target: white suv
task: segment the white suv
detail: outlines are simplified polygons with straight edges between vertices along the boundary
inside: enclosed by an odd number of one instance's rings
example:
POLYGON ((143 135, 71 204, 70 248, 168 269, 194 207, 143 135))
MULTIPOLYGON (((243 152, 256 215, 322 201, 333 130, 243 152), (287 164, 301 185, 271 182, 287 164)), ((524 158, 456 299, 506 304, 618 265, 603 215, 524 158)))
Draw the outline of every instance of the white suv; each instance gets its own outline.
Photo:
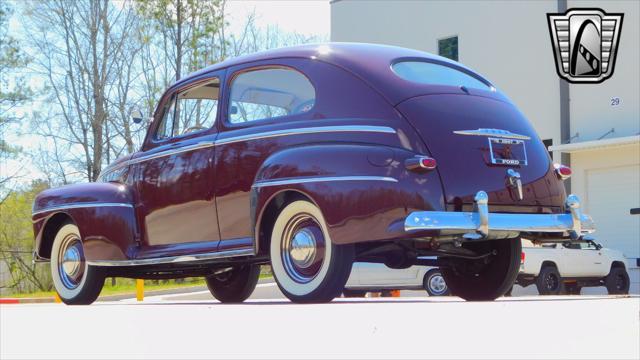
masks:
POLYGON ((627 271, 625 258, 621 252, 605 248, 592 241, 580 243, 573 243, 534 245, 529 240, 523 240, 523 246, 520 270, 516 283, 524 287, 535 284, 540 294, 544 295, 563 294, 580 294, 581 288, 591 286, 605 286, 610 294, 628 294, 630 283, 627 271))

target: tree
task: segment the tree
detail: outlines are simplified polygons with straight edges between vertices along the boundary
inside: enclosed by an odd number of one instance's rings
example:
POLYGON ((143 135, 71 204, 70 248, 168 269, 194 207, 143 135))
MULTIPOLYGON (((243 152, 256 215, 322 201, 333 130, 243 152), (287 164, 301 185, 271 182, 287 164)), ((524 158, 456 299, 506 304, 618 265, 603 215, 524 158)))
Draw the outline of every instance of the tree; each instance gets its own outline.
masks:
POLYGON ((53 1, 29 3, 27 14, 30 20, 29 28, 33 30, 29 35, 30 44, 35 50, 34 62, 41 74, 47 79, 50 86, 49 99, 56 107, 50 118, 45 119, 46 125, 41 121, 36 123, 36 133, 50 139, 56 139, 67 145, 65 160, 69 166, 82 173, 87 180, 95 181, 108 157, 107 152, 127 144, 115 144, 112 140, 113 133, 109 132, 108 125, 119 124, 111 119, 110 108, 114 103, 121 107, 127 102, 126 98, 110 102, 122 87, 117 85, 125 63, 132 61, 129 45, 131 29, 135 24, 135 11, 126 3, 119 7, 106 0, 84 0, 78 1, 57 0, 53 1))
MULTIPOLYGON (((15 107, 22 105, 31 98, 32 92, 30 88, 23 83, 21 76, 15 74, 16 71, 24 68, 28 63, 29 59, 22 50, 18 41, 9 34, 9 20, 13 12, 13 10, 7 2, 0 2, 0 163, 4 163, 7 159, 15 157, 19 153, 20 149, 14 146, 9 145, 5 140, 5 132, 9 126, 19 120, 13 111, 15 107)), ((0 171, 0 204, 8 194, 6 190, 6 186, 16 175, 16 173, 5 174, 5 171, 0 171)))
POLYGON ((33 247, 33 236, 31 220, 31 209, 35 196, 41 191, 48 187, 47 183, 42 181, 35 181, 25 190, 18 190, 11 193, 0 206, 0 221, 2 225, 0 229, 0 262, 8 269, 9 281, 0 285, 0 289, 9 288, 17 292, 22 292, 38 290, 43 291, 51 291, 52 285, 49 275, 48 267, 39 266, 31 262, 33 247))

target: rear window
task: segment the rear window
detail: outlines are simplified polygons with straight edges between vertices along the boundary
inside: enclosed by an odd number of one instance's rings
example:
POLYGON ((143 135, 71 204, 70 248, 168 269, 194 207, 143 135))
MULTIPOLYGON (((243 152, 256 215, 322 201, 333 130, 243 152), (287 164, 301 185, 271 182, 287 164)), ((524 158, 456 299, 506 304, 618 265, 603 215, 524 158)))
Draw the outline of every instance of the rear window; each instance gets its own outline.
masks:
POLYGON ((392 65, 393 71, 401 78, 409 81, 426 84, 453 86, 464 86, 468 88, 472 88, 484 90, 493 90, 492 86, 471 75, 449 66, 430 62, 418 61, 402 61, 392 65))

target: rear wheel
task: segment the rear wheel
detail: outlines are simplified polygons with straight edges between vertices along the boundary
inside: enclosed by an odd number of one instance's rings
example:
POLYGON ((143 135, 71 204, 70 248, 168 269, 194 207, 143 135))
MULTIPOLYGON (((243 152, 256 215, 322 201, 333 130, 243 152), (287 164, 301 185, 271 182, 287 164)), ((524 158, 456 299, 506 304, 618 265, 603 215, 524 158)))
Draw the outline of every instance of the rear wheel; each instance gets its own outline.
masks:
POLYGON ((96 300, 100 293, 104 284, 105 277, 104 270, 98 267, 89 266, 86 260, 79 230, 75 224, 67 223, 58 230, 53 243, 50 262, 52 278, 54 286, 60 298, 65 304, 72 305, 87 305, 92 303, 96 300))
POLYGON ((351 271, 354 255, 354 249, 352 245, 339 245, 333 244, 329 236, 323 215, 315 205, 307 201, 299 200, 290 203, 282 210, 275 221, 271 239, 270 250, 271 263, 275 280, 283 294, 292 301, 301 303, 316 302, 328 302, 340 295, 343 290, 351 271))
POLYGON ((555 266, 545 265, 541 270, 536 280, 536 286, 538 291, 540 295, 556 295, 561 294, 564 290, 564 285, 561 277, 558 271, 555 266))
POLYGON ((447 285, 453 295, 461 297, 466 300, 479 301, 493 300, 504 295, 515 282, 520 267, 521 243, 520 238, 506 239, 471 242, 465 244, 465 248, 480 254, 492 253, 493 254, 480 260, 467 260, 456 258, 450 259, 452 266, 441 269, 443 275, 447 285))
POLYGON ((222 303, 239 303, 245 301, 254 291, 259 279, 260 271, 260 265, 249 264, 248 265, 238 266, 219 274, 210 275, 205 278, 208 288, 213 296, 222 303))
POLYGON ((629 276, 625 268, 621 267, 616 267, 612 268, 609 274, 605 279, 605 285, 607 289, 609 294, 629 294, 630 282, 629 276))
POLYGON ((423 286, 424 288, 430 296, 443 296, 450 295, 450 291, 447 285, 443 275, 439 269, 430 269, 425 275, 423 279, 423 286))

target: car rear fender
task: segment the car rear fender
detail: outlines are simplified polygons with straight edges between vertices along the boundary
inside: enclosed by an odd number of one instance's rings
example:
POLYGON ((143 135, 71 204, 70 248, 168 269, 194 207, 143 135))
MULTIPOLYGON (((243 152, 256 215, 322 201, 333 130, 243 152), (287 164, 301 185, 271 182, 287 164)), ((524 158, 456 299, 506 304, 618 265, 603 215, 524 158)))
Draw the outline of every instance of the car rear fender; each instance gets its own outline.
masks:
POLYGON ((415 173, 405 169, 404 159, 415 155, 408 150, 372 144, 324 144, 320 145, 312 144, 285 149, 270 156, 257 173, 252 190, 252 210, 255 238, 259 244, 270 237, 269 223, 273 221, 288 198, 304 197, 317 205, 322 210, 332 242, 339 244, 354 243, 374 240, 397 239, 407 237, 403 227, 404 219, 410 212, 418 209, 444 210, 444 200, 441 184, 437 172, 415 173))

